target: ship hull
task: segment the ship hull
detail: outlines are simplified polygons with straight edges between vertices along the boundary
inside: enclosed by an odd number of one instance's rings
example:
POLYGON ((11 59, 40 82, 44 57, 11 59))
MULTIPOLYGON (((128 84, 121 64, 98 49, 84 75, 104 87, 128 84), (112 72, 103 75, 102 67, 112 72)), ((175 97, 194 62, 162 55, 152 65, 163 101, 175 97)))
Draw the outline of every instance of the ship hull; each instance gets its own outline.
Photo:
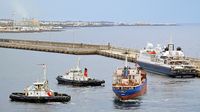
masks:
POLYGON ((104 83, 106 82, 103 80, 95 80, 91 79, 87 81, 80 81, 70 80, 62 78, 62 76, 59 76, 56 78, 58 82, 58 84, 68 85, 79 86, 100 86, 104 83))
POLYGON ((40 103, 55 102, 67 102, 71 100, 71 97, 69 95, 65 94, 60 94, 56 92, 54 92, 55 96, 26 96, 25 93, 13 93, 9 96, 12 102, 13 101, 22 102, 36 103, 40 103))
POLYGON ((133 89, 122 90, 124 89, 120 90, 122 89, 117 89, 114 87, 113 86, 113 91, 117 97, 118 99, 123 100, 130 100, 135 98, 139 98, 137 97, 144 95, 146 93, 147 89, 147 78, 141 85, 131 88, 133 89))
POLYGON ((176 71, 176 73, 170 70, 172 69, 169 67, 167 67, 156 64, 146 63, 148 62, 137 61, 138 65, 147 71, 153 73, 161 75, 163 75, 175 78, 191 78, 195 77, 196 73, 195 75, 195 72, 181 72, 177 73, 176 71))

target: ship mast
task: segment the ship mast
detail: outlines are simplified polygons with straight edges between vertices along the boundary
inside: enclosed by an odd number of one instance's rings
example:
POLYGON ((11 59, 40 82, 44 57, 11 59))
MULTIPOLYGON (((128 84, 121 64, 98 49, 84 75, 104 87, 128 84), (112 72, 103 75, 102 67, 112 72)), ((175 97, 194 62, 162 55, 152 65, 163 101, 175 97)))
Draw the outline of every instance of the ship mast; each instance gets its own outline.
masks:
POLYGON ((38 64, 41 65, 43 69, 43 73, 44 77, 43 76, 45 82, 47 79, 47 65, 45 64, 38 64))
POLYGON ((172 44, 172 36, 170 34, 169 44, 172 44))
POLYGON ((47 78, 47 65, 45 63, 43 66, 44 79, 46 82, 47 78))
POLYGON ((170 36, 169 45, 168 43, 168 48, 170 52, 174 50, 174 44, 172 42, 172 36, 170 36))
POLYGON ((127 60, 128 54, 126 54, 125 59, 125 67, 128 67, 128 64, 127 60))
POLYGON ((79 69, 80 63, 80 57, 78 57, 77 64, 77 69, 79 69))

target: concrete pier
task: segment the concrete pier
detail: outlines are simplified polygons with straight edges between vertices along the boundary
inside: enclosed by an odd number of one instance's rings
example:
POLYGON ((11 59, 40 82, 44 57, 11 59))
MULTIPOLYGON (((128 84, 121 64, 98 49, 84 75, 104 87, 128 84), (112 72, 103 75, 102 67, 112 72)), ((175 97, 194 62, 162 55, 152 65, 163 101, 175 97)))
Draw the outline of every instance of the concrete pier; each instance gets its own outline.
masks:
POLYGON ((65 54, 84 55, 99 55, 112 58, 124 60, 126 55, 128 56, 128 61, 131 62, 135 62, 137 57, 138 51, 133 49, 129 49, 116 47, 111 46, 110 44, 106 45, 97 45, 78 43, 70 43, 56 42, 42 41, 24 40, 6 39, 0 39, 0 47, 5 48, 21 49, 26 50, 41 51, 46 52, 61 53, 65 54))
POLYGON ((197 67, 197 71, 198 71, 197 77, 200 77, 200 59, 193 58, 189 58, 190 61, 191 59, 192 64, 196 66, 197 67))
MULTIPOLYGON (((123 60, 125 60, 126 54, 129 62, 136 62, 136 61, 139 51, 134 49, 123 48, 111 46, 110 44, 106 45, 95 45, 91 44, 75 43, 70 43, 56 42, 42 41, 24 40, 6 39, 0 39, 0 47, 5 48, 21 49, 26 50, 41 51, 46 52, 61 53, 65 54, 84 55, 99 55, 112 58, 123 60)), ((198 71, 199 69, 199 75, 197 76, 200 76, 200 59, 192 58, 193 57, 188 57, 188 58, 197 68, 198 71)))

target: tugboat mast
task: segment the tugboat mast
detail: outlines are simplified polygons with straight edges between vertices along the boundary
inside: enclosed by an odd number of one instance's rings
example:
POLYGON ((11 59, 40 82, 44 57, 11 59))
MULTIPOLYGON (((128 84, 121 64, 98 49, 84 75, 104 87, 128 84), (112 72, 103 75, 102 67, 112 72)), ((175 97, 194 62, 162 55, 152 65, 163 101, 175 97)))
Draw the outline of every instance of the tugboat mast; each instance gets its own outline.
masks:
POLYGON ((44 78, 45 82, 47 79, 47 65, 45 64, 42 65, 43 69, 44 78))
POLYGON ((80 57, 78 57, 77 64, 77 69, 79 69, 80 63, 80 57))
POLYGON ((44 77, 43 76, 45 82, 47 79, 47 65, 45 64, 38 64, 41 65, 43 69, 43 73, 44 77))

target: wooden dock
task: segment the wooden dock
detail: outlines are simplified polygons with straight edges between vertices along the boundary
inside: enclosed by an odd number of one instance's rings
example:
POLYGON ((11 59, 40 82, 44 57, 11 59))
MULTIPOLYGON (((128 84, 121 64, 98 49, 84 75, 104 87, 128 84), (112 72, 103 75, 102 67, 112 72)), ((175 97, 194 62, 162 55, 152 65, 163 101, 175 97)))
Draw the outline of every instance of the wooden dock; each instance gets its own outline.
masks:
MULTIPOLYGON (((99 55, 112 58, 123 60, 125 60, 126 54, 128 57, 128 61, 131 62, 136 62, 136 61, 139 51, 134 49, 123 48, 111 46, 110 44, 106 45, 98 45, 79 43, 72 43, 54 42, 44 41, 40 41, 34 40, 36 41, 30 40, 24 40, 6 39, 0 39, 0 47, 5 48, 21 49, 26 50, 41 51, 46 52, 61 53, 65 54, 84 55, 99 55)), ((197 76, 200 76, 200 59, 192 58, 193 57, 188 57, 191 61, 197 68, 198 71, 199 69, 199 75, 197 76)))

